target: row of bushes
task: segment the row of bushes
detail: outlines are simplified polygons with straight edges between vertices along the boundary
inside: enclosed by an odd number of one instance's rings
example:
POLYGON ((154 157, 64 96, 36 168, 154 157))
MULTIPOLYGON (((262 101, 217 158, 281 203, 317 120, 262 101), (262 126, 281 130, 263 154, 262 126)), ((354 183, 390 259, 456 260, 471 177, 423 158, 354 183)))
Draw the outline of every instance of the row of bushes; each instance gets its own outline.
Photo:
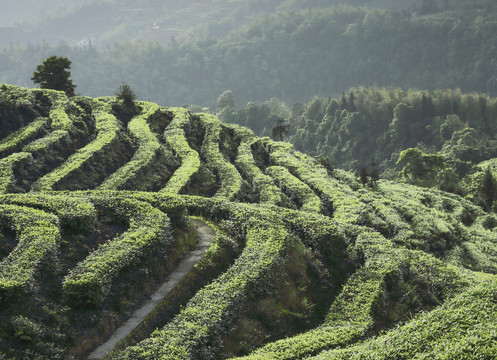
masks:
MULTIPOLYGON (((75 194, 76 200, 88 196, 101 216, 117 216, 119 221, 129 219, 133 229, 132 217, 153 212, 154 206, 179 219, 187 211, 204 216, 216 222, 238 242, 245 243, 245 248, 230 270, 198 293, 175 319, 149 339, 115 356, 119 358, 147 356, 181 358, 198 356, 215 357, 219 354, 220 340, 236 322, 237 317, 245 307, 248 295, 261 296, 278 281, 278 275, 284 267, 285 251, 293 241, 290 233, 298 236, 308 245, 326 255, 330 264, 339 267, 340 262, 355 262, 358 269, 346 282, 340 295, 332 302, 328 316, 320 327, 292 338, 269 344, 253 354, 253 358, 295 358, 293 354, 306 356, 337 346, 343 346, 382 326, 381 321, 399 322, 406 313, 428 309, 440 303, 467 284, 467 280, 455 269, 424 253, 395 247, 381 235, 365 228, 317 214, 281 209, 277 211, 255 205, 231 203, 221 198, 204 198, 150 193, 83 192, 75 194)), ((101 283, 99 290, 88 296, 88 288, 74 289, 74 297, 68 296, 74 304, 96 305, 102 300, 109 285, 101 283)), ((55 199, 58 195, 37 194, 38 200, 32 200, 29 206, 55 199)), ((23 195, 5 195, 4 198, 21 203, 23 195)), ((83 263, 103 260, 91 255, 83 263)), ((140 254, 140 250, 130 249, 131 254, 140 254)), ((91 270, 98 270, 99 264, 91 270)), ((100 276, 108 272, 106 268, 100 276)), ((110 270, 117 274, 120 270, 110 270)))
POLYGON ((71 136, 69 131, 63 130, 56 130, 41 138, 35 140, 28 144, 21 150, 22 152, 39 153, 43 153, 47 150, 53 147, 60 147, 70 143, 71 141, 71 136))
POLYGON ((312 189, 319 194, 324 205, 329 211, 333 213, 334 218, 353 224, 361 223, 366 214, 367 210, 349 187, 330 177, 324 168, 312 159, 304 155, 294 151, 290 144, 278 142, 273 142, 267 139, 270 159, 273 164, 285 167, 295 176, 305 183, 312 189))
POLYGON ((48 124, 48 119, 43 117, 39 117, 24 127, 10 134, 0 142, 0 156, 4 156, 6 154, 14 152, 18 150, 25 145, 25 143, 33 140, 39 136, 42 131, 48 124))
POLYGON ((67 130, 73 125, 71 120, 67 113, 65 108, 69 105, 70 101, 64 93, 55 90, 45 89, 44 94, 48 96, 51 100, 50 118, 51 122, 51 128, 54 130, 67 130))
MULTIPOLYGON (((221 229, 211 222, 201 218, 196 218, 205 223, 215 231, 215 235, 210 246, 203 257, 197 262, 193 268, 180 282, 124 341, 120 343, 114 351, 115 353, 148 337, 156 329, 172 319, 180 310, 200 289, 219 276, 231 265, 239 254, 241 249, 240 244, 236 242, 222 231, 221 229)), ((163 203, 161 204, 167 208, 167 204, 163 203)))
POLYGON ((138 148, 132 159, 103 182, 98 188, 102 190, 116 190, 122 188, 127 182, 136 177, 145 167, 153 165, 153 161, 160 150, 161 146, 155 135, 151 131, 147 123, 147 119, 159 111, 159 106, 155 104, 146 102, 138 102, 143 109, 141 114, 135 117, 129 122, 128 127, 129 131, 138 141, 138 148))
POLYGON ((322 204, 318 196, 304 183, 290 173, 286 168, 279 166, 271 166, 266 168, 266 172, 272 177, 277 185, 288 195, 291 200, 293 200, 302 211, 315 212, 320 212, 322 204))
POLYGON ((112 193, 103 192, 90 197, 101 218, 110 217, 115 221, 129 222, 129 229, 117 237, 101 245, 84 260, 71 270, 64 280, 63 285, 64 292, 70 303, 74 306, 97 306, 104 300, 109 291, 113 281, 124 269, 134 266, 151 254, 161 254, 165 255, 168 247, 172 241, 170 231, 170 222, 167 215, 145 202, 139 201, 131 197, 123 196, 116 196, 112 193))
POLYGON ((33 160, 31 153, 27 152, 18 152, 1 159, 0 160, 0 194, 6 193, 12 191, 15 184, 15 178, 13 170, 15 166, 19 163, 29 162, 33 160))
POLYGON ((497 219, 495 215, 486 213, 479 207, 453 194, 449 194, 435 189, 426 189, 404 184, 403 185, 387 182, 382 182, 379 187, 381 196, 388 201, 387 205, 398 213, 402 218, 405 226, 392 236, 395 242, 409 248, 419 249, 436 255, 455 265, 476 271, 497 272, 496 264, 497 258, 496 246, 497 236, 494 229, 497 224, 497 219))
POLYGON ((220 353, 222 336, 227 335, 250 298, 264 294, 275 285, 285 264, 285 255, 294 239, 284 227, 276 213, 271 212, 267 213, 259 211, 258 207, 250 205, 231 203, 222 198, 178 197, 151 194, 137 196, 144 198, 145 196, 159 208, 177 209, 185 206, 189 213, 204 217, 218 223, 223 230, 238 243, 245 244, 243 251, 231 267, 218 278, 196 293, 180 313, 168 324, 155 332, 147 339, 114 355, 115 358, 123 359, 170 358, 182 359, 191 358, 217 358, 220 353))
POLYGON ((357 232, 353 247, 350 251, 349 256, 362 259, 363 265, 348 278, 340 293, 334 300, 323 323, 319 327, 304 333, 268 344, 242 359, 299 359, 317 354, 324 350, 343 347, 394 323, 407 319, 408 314, 428 309, 441 304, 473 281, 482 281, 477 275, 465 275, 457 269, 421 252, 397 248, 380 234, 365 228, 356 227, 352 232, 357 232))
POLYGON ((278 257, 280 271, 275 270, 269 261, 261 269, 259 262, 264 262, 268 250, 268 236, 274 232, 285 234, 285 249, 289 248, 294 243, 289 231, 303 238, 306 243, 324 250, 329 256, 329 260, 338 270, 344 261, 343 256, 347 246, 347 239, 339 225, 331 219, 321 215, 301 212, 285 209, 275 211, 255 205, 231 203, 223 199, 192 197, 185 196, 179 197, 141 193, 136 194, 137 198, 153 202, 154 206, 170 213, 186 206, 189 213, 200 215, 216 222, 238 242, 245 243, 245 248, 233 267, 210 285, 200 291, 177 317, 162 329, 156 332, 148 339, 113 356, 117 358, 146 358, 147 356, 157 358, 195 358, 199 357, 214 358, 219 355, 221 345, 220 339, 228 334, 245 307, 246 296, 255 297, 263 297, 267 290, 273 288, 277 284, 285 266, 285 250, 278 257), (264 271, 264 280, 257 282, 256 288, 252 283, 256 274, 264 271), (241 289, 239 283, 252 287, 250 291, 239 293, 241 289), (229 288, 235 273, 238 286, 229 288), (232 307, 237 305, 232 297, 242 304, 233 311, 232 307), (251 273, 251 267, 258 269, 255 274, 251 273), (252 261, 246 262, 248 256, 252 261))
POLYGON ((95 229, 97 220, 97 214, 94 206, 87 196, 68 196, 68 194, 46 193, 29 193, 27 194, 8 194, 0 195, 0 203, 31 207, 53 213, 57 216, 60 222, 60 226, 65 230, 69 230, 74 233, 87 233, 95 229))
POLYGON ((240 143, 238 148, 238 152, 235 163, 238 167, 245 178, 251 182, 254 189, 259 195, 259 200, 261 204, 279 205, 282 201, 281 191, 275 185, 271 177, 263 173, 259 167, 258 168, 255 162, 251 147, 253 142, 256 141, 254 134, 249 129, 237 126, 235 129, 237 135, 240 139, 240 143))
POLYGON ((36 209, 13 205, 0 204, 0 220, 3 226, 8 227, 16 233, 17 239, 17 246, 9 255, 0 262, 0 301, 7 301, 10 299, 15 299, 25 294, 32 289, 35 284, 35 277, 43 264, 48 264, 55 265, 57 260, 56 257, 60 240, 59 222, 56 216, 36 209))
POLYGON ((348 359, 460 359, 493 359, 497 357, 497 282, 494 277, 487 281, 481 282, 432 311, 427 313, 422 312, 405 324, 397 327, 380 336, 362 342, 356 345, 341 349, 327 351, 309 359, 317 360, 348 359))
POLYGON ((200 118, 206 129, 205 137, 202 146, 201 151, 203 156, 206 160, 209 168, 219 176, 220 186, 219 190, 215 193, 214 197, 224 197, 230 200, 234 199, 240 191, 242 186, 242 179, 236 167, 224 158, 220 151, 219 146, 221 139, 220 137, 221 125, 217 118, 208 114, 202 114, 200 118))
POLYGON ((172 194, 177 194, 187 185, 191 178, 200 168, 200 159, 198 153, 190 147, 186 139, 184 129, 185 125, 190 121, 190 113, 185 108, 169 108, 173 113, 174 117, 170 124, 167 127, 164 133, 164 137, 167 144, 180 159, 181 161, 181 165, 175 172, 161 192, 172 194))
MULTIPOLYGON (((339 223, 316 214, 309 219, 296 211, 281 209, 280 215, 296 234, 310 244, 325 250, 330 238, 325 235, 328 222, 335 233, 341 226, 348 234, 355 233, 350 240, 355 244, 354 250, 347 255, 366 263, 346 283, 341 294, 333 303, 326 321, 317 329, 299 336, 268 345, 254 354, 252 358, 299 358, 294 354, 307 356, 339 345, 343 346, 383 326, 382 321, 391 321, 392 324, 405 318, 406 314, 429 309, 440 304, 465 286, 469 280, 455 268, 447 265, 431 256, 421 252, 396 248, 381 235, 363 227, 355 227, 346 222, 339 223), (391 310, 391 314, 385 314, 386 309, 391 310)), ((192 199, 191 210, 195 208, 207 215, 222 219, 230 218, 230 226, 236 228, 240 225, 230 217, 227 208, 233 206, 207 199, 192 199)), ((253 206, 237 206, 246 210, 253 206)), ((334 234, 343 238, 344 235, 334 234)))
POLYGON ((48 89, 44 89, 42 93, 50 98, 50 116, 49 114, 50 125, 52 132, 43 138, 37 139, 25 146, 21 151, 33 153, 43 151, 56 144, 63 142, 69 142, 70 135, 73 130, 73 122, 66 111, 66 107, 70 105, 70 101, 63 92, 48 89))
POLYGON ((97 100, 94 106, 95 111, 97 138, 72 155, 60 166, 51 172, 39 179, 31 188, 35 191, 47 191, 51 190, 55 184, 79 168, 96 154, 103 151, 113 143, 119 140, 118 136, 120 128, 117 119, 111 113, 111 108, 109 104, 97 100))

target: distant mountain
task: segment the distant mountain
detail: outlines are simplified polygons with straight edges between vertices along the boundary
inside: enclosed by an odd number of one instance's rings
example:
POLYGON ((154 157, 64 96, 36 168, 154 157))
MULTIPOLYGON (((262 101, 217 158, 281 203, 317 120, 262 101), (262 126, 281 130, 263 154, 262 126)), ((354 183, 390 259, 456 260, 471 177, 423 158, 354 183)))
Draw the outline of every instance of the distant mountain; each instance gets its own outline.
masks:
MULTIPOLYGON (((46 57, 55 54, 69 57, 73 63, 73 77, 81 93, 94 96, 109 95, 124 81, 132 85, 140 96, 153 101, 175 105, 192 104, 214 107, 218 95, 228 89, 232 90, 238 103, 257 102, 276 97, 288 103, 309 101, 316 95, 337 97, 347 88, 361 86, 378 86, 425 89, 458 88, 465 92, 474 91, 497 94, 497 71, 492 54, 497 51, 495 6, 487 4, 468 9, 463 6, 458 10, 437 8, 436 12, 426 13, 410 9, 403 11, 375 10, 362 7, 345 7, 283 12, 258 17, 248 25, 219 40, 207 36, 202 30, 194 40, 172 41, 167 47, 155 42, 118 43, 105 50, 99 50, 89 46, 73 47, 63 44, 53 47, 32 44, 26 48, 10 47, 0 51, 0 81, 29 86, 32 70, 46 57)), ((74 42, 98 43, 100 39, 98 31, 92 32, 90 24, 74 38, 74 42)), ((105 28, 105 23, 112 24, 112 16, 104 22, 96 22, 92 30, 105 28)), ((107 19, 113 8, 109 4, 99 10, 107 19)), ((62 21, 68 26, 79 21, 76 17, 62 21)), ((139 37, 145 32, 135 30, 133 34, 139 37)), ((116 15, 115 20, 120 23, 124 17, 116 15)), ((148 17, 151 9, 143 12, 143 16, 148 17)), ((154 32, 150 21, 149 31, 154 32)), ((195 19, 190 13, 187 18, 195 19)))

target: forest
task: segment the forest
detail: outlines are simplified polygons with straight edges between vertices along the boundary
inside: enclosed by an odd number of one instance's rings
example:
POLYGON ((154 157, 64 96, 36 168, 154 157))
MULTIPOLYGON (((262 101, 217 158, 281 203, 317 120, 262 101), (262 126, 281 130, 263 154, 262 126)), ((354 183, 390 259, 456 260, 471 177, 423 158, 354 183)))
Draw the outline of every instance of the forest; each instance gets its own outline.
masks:
POLYGON ((250 101, 243 109, 235 109, 233 93, 227 91, 218 98, 217 114, 223 121, 248 126, 260 135, 270 136, 279 119, 285 128, 284 139, 292 143, 298 150, 325 160, 333 166, 358 172, 362 169, 378 171, 383 178, 398 179, 403 165, 398 163, 400 153, 409 148, 416 148, 427 154, 436 154, 444 159, 445 166, 416 184, 427 186, 437 186, 441 189, 468 195, 467 177, 483 172, 488 163, 482 163, 497 156, 497 140, 495 136, 497 121, 497 99, 481 93, 463 93, 459 90, 405 91, 399 88, 360 88, 350 89, 337 98, 315 98, 307 104, 296 103, 291 107, 275 98, 258 105, 250 101))
POLYGON ((217 97, 226 90, 232 90, 239 103, 262 102, 271 98, 278 98, 289 104, 310 101, 314 96, 335 97, 352 87, 367 86, 430 89, 460 89, 464 92, 475 91, 497 95, 497 66, 493 55, 497 48, 495 37, 497 8, 494 1, 472 1, 469 8, 462 2, 447 2, 447 9, 440 3, 435 7, 401 10, 345 6, 298 10, 292 9, 271 14, 262 14, 246 25, 231 31, 225 37, 217 38, 203 31, 191 38, 173 40, 164 45, 157 41, 131 41, 121 40, 103 49, 72 46, 67 43, 51 44, 11 45, 0 50, 0 82, 29 87, 32 69, 45 58, 51 55, 67 56, 73 63, 72 73, 81 93, 91 96, 111 95, 122 81, 129 83, 140 97, 164 105, 178 106, 192 104, 214 109, 217 97))

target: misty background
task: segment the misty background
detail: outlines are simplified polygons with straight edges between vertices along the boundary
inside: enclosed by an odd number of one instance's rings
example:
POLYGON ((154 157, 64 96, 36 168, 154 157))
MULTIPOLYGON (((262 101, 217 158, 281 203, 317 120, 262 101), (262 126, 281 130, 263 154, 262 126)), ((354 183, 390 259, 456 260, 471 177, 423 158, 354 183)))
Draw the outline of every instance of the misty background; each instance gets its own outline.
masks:
POLYGON ((497 14, 495 0, 464 1, 460 0, 317 0, 161 1, 148 0, 132 1, 21 0, 15 2, 0 0, 0 82, 29 87, 35 86, 30 79, 37 64, 50 55, 67 56, 72 62, 72 77, 80 94, 91 96, 112 95, 122 82, 129 83, 141 99, 154 101, 166 106, 193 104, 215 110, 217 97, 226 90, 232 90, 237 106, 278 98, 288 104, 309 102, 314 96, 338 96, 352 87, 371 86, 429 89, 457 88, 462 90, 497 94, 497 42, 493 34, 497 31, 497 14))

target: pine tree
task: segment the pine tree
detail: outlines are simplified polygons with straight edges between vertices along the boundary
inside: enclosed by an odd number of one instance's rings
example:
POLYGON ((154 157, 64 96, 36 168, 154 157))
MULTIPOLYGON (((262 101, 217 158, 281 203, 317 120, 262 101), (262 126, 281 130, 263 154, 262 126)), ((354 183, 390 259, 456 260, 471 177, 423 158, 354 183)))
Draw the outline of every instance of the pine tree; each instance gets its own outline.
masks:
POLYGON ((42 89, 51 89, 63 91, 69 96, 75 96, 75 86, 70 78, 71 75, 69 70, 70 68, 71 62, 68 58, 55 56, 51 56, 44 60, 42 64, 38 65, 31 79, 34 83, 39 84, 42 89))

